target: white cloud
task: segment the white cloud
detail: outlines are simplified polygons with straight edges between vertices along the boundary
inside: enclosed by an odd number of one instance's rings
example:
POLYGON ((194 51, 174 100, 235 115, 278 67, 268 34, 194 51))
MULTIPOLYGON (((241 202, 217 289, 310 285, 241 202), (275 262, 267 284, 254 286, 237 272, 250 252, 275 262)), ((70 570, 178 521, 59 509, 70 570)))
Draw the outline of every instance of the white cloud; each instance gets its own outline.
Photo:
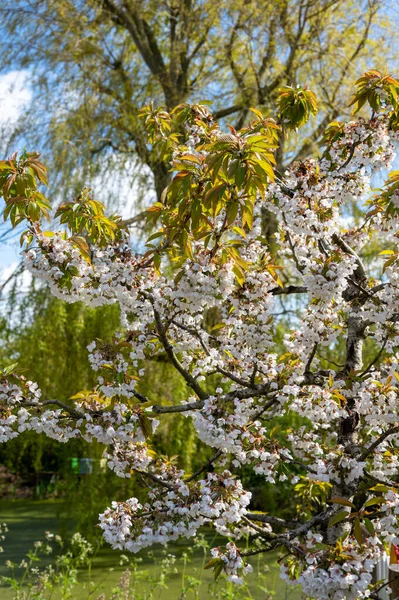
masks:
POLYGON ((22 110, 30 101, 32 97, 32 93, 29 86, 28 80, 29 72, 26 70, 16 70, 0 75, 0 122, 5 124, 16 121, 20 115, 22 110))
MULTIPOLYGON (((26 105, 31 101, 32 93, 29 84, 29 71, 25 70, 15 70, 0 74, 0 131, 4 136, 3 140, 7 138, 9 133, 20 116, 26 105)), ((13 239, 5 243, 1 243, 0 248, 0 284, 5 281, 19 263, 19 250, 18 240, 13 239)), ((5 224, 1 229, 1 233, 4 233, 5 224)), ((2 149, 0 158, 4 158, 2 149)), ((2 208, 2 204, 0 204, 0 212, 2 208)))

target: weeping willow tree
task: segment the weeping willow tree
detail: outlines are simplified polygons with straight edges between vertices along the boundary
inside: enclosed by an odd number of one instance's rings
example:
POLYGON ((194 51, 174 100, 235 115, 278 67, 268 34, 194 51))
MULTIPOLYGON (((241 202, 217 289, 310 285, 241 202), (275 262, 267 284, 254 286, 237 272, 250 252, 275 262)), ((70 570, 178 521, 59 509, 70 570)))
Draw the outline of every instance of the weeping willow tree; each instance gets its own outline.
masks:
POLYGON ((277 158, 280 169, 296 158, 307 156, 315 148, 326 125, 346 109, 345 103, 351 83, 372 54, 375 68, 385 68, 387 59, 378 49, 390 45, 390 60, 394 61, 395 12, 389 2, 378 0, 275 0, 252 1, 222 0, 217 3, 210 0, 28 0, 3 0, 0 8, 2 36, 2 70, 24 70, 32 95, 32 103, 22 117, 11 138, 12 149, 22 142, 45 152, 55 178, 52 183, 56 191, 76 191, 83 182, 106 188, 106 195, 120 202, 121 184, 116 173, 119 165, 124 178, 137 179, 136 196, 154 186, 159 198, 170 178, 169 167, 147 142, 138 115, 140 108, 150 100, 171 110, 182 102, 195 102, 205 98, 213 102, 216 118, 226 117, 238 129, 248 119, 249 107, 261 107, 264 114, 272 114, 279 87, 307 83, 319 97, 319 119, 287 142, 281 137, 277 158))

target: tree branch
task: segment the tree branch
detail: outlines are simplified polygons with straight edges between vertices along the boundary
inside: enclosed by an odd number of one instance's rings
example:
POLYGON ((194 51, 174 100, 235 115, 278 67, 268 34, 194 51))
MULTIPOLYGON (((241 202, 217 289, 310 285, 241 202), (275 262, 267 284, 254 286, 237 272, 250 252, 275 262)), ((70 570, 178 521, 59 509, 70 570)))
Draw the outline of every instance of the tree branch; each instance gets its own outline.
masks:
POLYGON ((387 430, 383 433, 365 450, 363 452, 357 459, 358 462, 363 462, 367 459, 369 455, 373 453, 375 449, 389 437, 398 433, 399 433, 399 425, 391 428, 387 430))
POLYGON ((294 521, 288 521, 279 517, 272 516, 262 513, 247 513, 246 516, 249 520, 257 522, 261 522, 273 525, 289 528, 294 528, 298 527, 298 523, 294 521))

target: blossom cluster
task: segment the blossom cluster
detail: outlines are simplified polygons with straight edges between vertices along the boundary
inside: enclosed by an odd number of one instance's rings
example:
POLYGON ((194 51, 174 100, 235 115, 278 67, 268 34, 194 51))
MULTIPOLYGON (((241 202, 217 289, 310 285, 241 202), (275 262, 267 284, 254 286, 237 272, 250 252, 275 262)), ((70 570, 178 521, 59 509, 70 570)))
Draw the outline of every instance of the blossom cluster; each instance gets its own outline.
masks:
POLYGON ((194 537, 200 527, 213 521, 218 533, 230 535, 231 529, 246 513, 246 508, 250 501, 251 494, 243 489, 241 483, 232 476, 230 472, 225 471, 220 474, 208 473, 206 479, 193 483, 186 482, 182 477, 183 473, 176 469, 168 470, 163 467, 158 475, 161 481, 161 486, 149 493, 149 503, 141 504, 135 497, 123 502, 114 502, 100 517, 100 525, 103 530, 105 539, 114 548, 137 552, 156 543, 164 544, 182 537, 194 537))
POLYGON ((141 445, 146 441, 146 433, 142 428, 150 427, 153 433, 160 422, 156 419, 147 415, 139 405, 129 408, 125 403, 117 403, 111 408, 104 408, 103 404, 97 402, 95 406, 91 401, 89 409, 87 402, 75 402, 74 406, 64 405, 57 409, 46 409, 39 401, 41 393, 36 384, 26 380, 23 376, 13 373, 11 378, 13 383, 2 383, 2 394, 7 403, 1 406, 0 423, 1 441, 5 442, 17 436, 24 431, 34 431, 38 433, 44 433, 48 436, 61 442, 65 442, 74 438, 82 438, 89 442, 94 439, 103 444, 123 444, 131 448, 133 443, 141 445), (69 414, 65 416, 65 408, 69 414))
MULTIPOLYGON (((233 397, 227 401, 215 396, 209 396, 205 401, 202 409, 191 413, 194 425, 200 439, 206 444, 232 456, 232 464, 236 467, 246 464, 251 465, 256 473, 263 475, 268 482, 275 483, 277 474, 282 460, 291 460, 292 456, 287 448, 281 448, 276 439, 267 439, 267 430, 256 417, 260 409, 255 403, 253 397, 242 400, 233 397)), ((221 393, 221 388, 215 391, 221 393)))
POLYGON ((320 600, 359 600, 370 596, 370 586, 376 561, 380 558, 383 549, 377 539, 373 538, 366 540, 361 549, 355 538, 348 538, 344 543, 340 553, 335 550, 329 556, 330 550, 318 549, 316 545, 322 543, 322 536, 309 531, 306 540, 306 554, 303 560, 303 568, 295 578, 291 577, 287 565, 281 565, 281 576, 287 583, 295 585, 300 584, 305 595, 320 600))
POLYGON ((211 553, 214 559, 219 559, 227 576, 227 580, 237 584, 243 584, 243 577, 254 570, 250 563, 246 562, 243 558, 238 547, 233 542, 229 542, 226 546, 224 551, 219 548, 212 548, 211 553))

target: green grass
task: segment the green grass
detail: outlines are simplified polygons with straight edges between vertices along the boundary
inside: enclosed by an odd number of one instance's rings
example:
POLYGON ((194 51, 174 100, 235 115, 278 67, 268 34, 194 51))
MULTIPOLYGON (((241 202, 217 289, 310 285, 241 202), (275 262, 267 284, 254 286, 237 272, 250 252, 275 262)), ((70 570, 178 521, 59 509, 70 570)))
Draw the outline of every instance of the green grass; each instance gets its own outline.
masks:
MULTIPOLYGON (((3 545, 4 553, 0 555, 0 575, 9 575, 5 566, 6 559, 19 564, 35 541, 43 539, 46 530, 63 535, 73 530, 73 523, 62 518, 64 506, 62 501, 38 501, 16 500, 14 501, 0 501, 0 521, 8 524, 9 531, 3 545)), ((190 551, 190 540, 181 540, 168 546, 166 552, 163 547, 157 546, 151 551, 143 551, 139 555, 142 561, 140 567, 140 586, 150 589, 150 581, 158 578, 160 574, 160 563, 168 552, 178 556, 176 565, 178 573, 171 575, 167 582, 167 588, 160 588, 154 598, 165 600, 177 600, 181 598, 182 574, 184 569, 184 582, 186 586, 190 577, 201 579, 202 583, 199 595, 195 597, 193 593, 188 592, 186 599, 206 600, 209 596, 208 586, 213 580, 213 573, 203 569, 204 557, 202 548, 197 548, 193 551, 190 562, 184 568, 182 554, 190 551)), ((80 585, 74 596, 78 600, 95 600, 103 590, 109 598, 110 592, 126 567, 120 565, 120 552, 114 551, 105 544, 96 554, 92 562, 91 579, 96 587, 95 593, 90 593, 87 570, 82 570, 79 577, 80 585)), ((279 577, 279 568, 276 562, 277 554, 260 555, 253 560, 254 573, 248 579, 248 591, 253 600, 265 600, 266 594, 260 587, 260 580, 274 596, 277 600, 297 600, 300 596, 298 590, 287 586, 279 577), (258 572, 267 573, 263 579, 257 576, 258 572)), ((215 537, 212 531, 204 530, 207 541, 213 545, 225 544, 227 540, 215 537)), ((15 597, 12 591, 2 588, 0 594, 1 600, 11 600, 15 597)))

